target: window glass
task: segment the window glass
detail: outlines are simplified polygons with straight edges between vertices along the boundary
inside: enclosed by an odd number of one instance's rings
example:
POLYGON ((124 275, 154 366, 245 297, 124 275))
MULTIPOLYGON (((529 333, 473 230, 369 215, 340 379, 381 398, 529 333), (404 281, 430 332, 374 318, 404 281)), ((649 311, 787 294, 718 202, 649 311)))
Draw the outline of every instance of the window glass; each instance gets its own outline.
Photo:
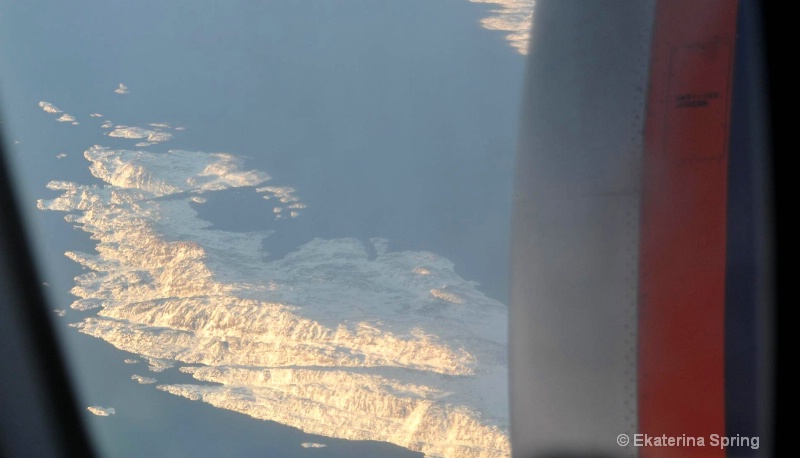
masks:
POLYGON ((3 129, 53 313, 93 438, 103 456, 308 456, 309 450, 325 447, 326 456, 508 456, 507 352, 508 252, 513 154, 532 0, 486 3, 463 0, 297 1, 143 2, 0 2, 0 56, 3 129))

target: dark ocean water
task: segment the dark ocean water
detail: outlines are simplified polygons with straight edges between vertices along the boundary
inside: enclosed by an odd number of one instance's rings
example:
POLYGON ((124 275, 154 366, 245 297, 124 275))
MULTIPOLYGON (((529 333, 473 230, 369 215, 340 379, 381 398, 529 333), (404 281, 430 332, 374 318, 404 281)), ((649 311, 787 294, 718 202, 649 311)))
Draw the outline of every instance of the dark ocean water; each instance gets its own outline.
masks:
MULTIPOLYGON (((65 250, 93 251, 93 242, 62 220, 62 214, 35 210, 35 199, 56 195, 43 187, 52 178, 94 184, 81 151, 96 143, 115 148, 134 148, 134 141, 104 137, 99 126, 104 119, 131 126, 160 121, 185 127, 172 141, 146 148, 157 151, 176 149, 227 152, 244 157, 246 166, 269 172, 272 185, 293 187, 307 207, 299 218, 274 221, 271 203, 242 190, 221 191, 194 208, 215 227, 231 231, 276 230, 264 243, 271 256, 280 257, 315 237, 387 238, 392 250, 427 250, 453 260, 457 272, 494 298, 507 303, 508 242, 512 164, 519 93, 524 59, 507 46, 500 34, 480 29, 478 22, 488 7, 461 0, 420 0, 299 2, 288 0, 261 2, 241 0, 222 4, 207 2, 67 2, 14 3, 0 1, 0 91, 5 134, 14 156, 18 185, 54 308, 68 308, 73 277, 83 270, 62 255, 65 250), (79 126, 56 122, 36 105, 43 99, 78 117, 79 126), (127 96, 112 93, 121 81, 131 89, 127 96), (88 118, 93 111, 107 118, 88 118)), ((127 354, 65 326, 84 315, 69 309, 66 317, 56 319, 84 405, 114 406, 118 414, 107 418, 85 414, 102 452, 111 457, 165 456, 170 457, 266 456, 284 457, 419 456, 392 444, 332 440, 170 395, 129 380, 132 373, 168 381, 189 380, 174 369, 151 375, 144 364, 124 365, 127 354), (303 449, 301 442, 322 442, 327 448, 303 449)))

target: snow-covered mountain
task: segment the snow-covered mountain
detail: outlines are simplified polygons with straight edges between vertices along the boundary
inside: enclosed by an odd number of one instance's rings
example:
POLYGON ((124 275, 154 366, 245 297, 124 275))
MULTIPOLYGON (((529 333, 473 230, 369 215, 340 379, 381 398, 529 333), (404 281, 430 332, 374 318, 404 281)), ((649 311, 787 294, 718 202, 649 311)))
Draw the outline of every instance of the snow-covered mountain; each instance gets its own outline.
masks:
POLYGON ((482 26, 487 29, 501 31, 507 33, 505 37, 509 44, 516 49, 519 54, 527 55, 529 50, 530 31, 534 14, 535 0, 469 0, 475 3, 485 3, 493 5, 493 9, 490 11, 491 15, 481 20, 482 26))
MULTIPOLYGON (((264 194, 279 210, 265 213, 265 218, 308 211, 292 188, 263 185, 271 179, 265 172, 243 169, 242 162, 233 155, 183 151, 160 154, 94 146, 83 153, 93 174, 106 185, 93 186, 61 181, 47 185, 62 195, 37 202, 40 209, 67 212, 66 220, 88 233, 97 242, 96 253, 67 252, 68 256, 89 271, 75 279, 73 308, 98 312, 73 326, 149 362, 152 371, 176 365, 198 383, 156 385, 160 390, 330 437, 386 441, 436 457, 509 457, 506 347, 507 307, 483 295, 475 285, 455 274, 451 261, 429 252, 392 252, 381 238, 364 242, 354 239, 313 240, 278 260, 262 250, 262 242, 271 232, 237 233, 212 229, 192 207, 205 200, 199 196, 234 187, 264 194)), ((154 379, 137 376, 141 384, 154 379)))

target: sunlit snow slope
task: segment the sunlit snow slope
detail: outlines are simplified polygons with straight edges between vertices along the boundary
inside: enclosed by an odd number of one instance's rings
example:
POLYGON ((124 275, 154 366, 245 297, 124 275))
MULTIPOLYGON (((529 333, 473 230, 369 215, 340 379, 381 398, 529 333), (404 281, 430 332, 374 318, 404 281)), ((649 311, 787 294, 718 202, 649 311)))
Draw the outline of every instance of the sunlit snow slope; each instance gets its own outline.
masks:
POLYGON ((506 32, 505 39, 521 54, 526 55, 528 51, 530 35, 530 31, 535 4, 535 0, 469 0, 475 3, 486 3, 492 5, 491 15, 481 20, 481 25, 488 30, 494 30, 506 32))

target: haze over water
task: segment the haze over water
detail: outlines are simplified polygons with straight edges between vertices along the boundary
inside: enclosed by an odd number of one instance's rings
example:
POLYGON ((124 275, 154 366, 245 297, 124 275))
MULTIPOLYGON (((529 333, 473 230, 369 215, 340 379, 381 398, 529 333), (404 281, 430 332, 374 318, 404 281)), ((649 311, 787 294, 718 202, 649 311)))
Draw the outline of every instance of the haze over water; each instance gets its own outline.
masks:
MULTIPOLYGON (((307 207, 298 218, 275 219, 273 202, 232 188, 189 205, 213 228, 230 232, 275 231, 263 241, 265 250, 278 259, 315 239, 353 238, 367 244, 374 236, 387 240, 389 252, 431 252, 453 262, 455 272, 489 297, 505 303, 511 167, 523 59, 499 34, 478 27, 487 8, 460 1, 394 1, 378 6, 352 2, 299 5, 295 2, 178 8, 152 4, 126 10, 119 6, 96 10, 88 18, 57 4, 45 12, 22 6, 4 6, 6 17, 26 18, 36 26, 4 28, 41 60, 32 61, 18 52, 3 60, 11 75, 2 86, 8 140, 19 140, 13 147, 28 210, 38 197, 56 197, 43 186, 53 179, 89 184, 99 182, 88 173, 83 151, 98 143, 113 149, 130 148, 142 141, 101 135, 103 121, 113 119, 115 125, 140 126, 165 123, 185 130, 170 130, 171 140, 139 148, 162 153, 170 149, 231 153, 243 159, 242 170, 261 170, 273 177, 268 185, 293 187, 307 207), (56 122, 36 104, 48 100, 81 123, 56 122), (123 81, 128 94, 113 93, 123 81)), ((358 453, 398 457, 409 452, 386 444, 355 443, 314 436, 179 398, 132 380, 130 375, 153 376, 161 383, 188 383, 192 378, 173 369, 153 374, 144 366, 124 363, 125 353, 64 327, 63 331, 86 405, 114 406, 117 415, 89 419, 109 456, 139 456, 145 453, 168 456, 216 456, 227 453, 243 456, 267 449, 282 456, 347 456, 358 453), (326 443, 326 448, 300 447, 300 443, 326 443)), ((51 212, 31 214, 52 298, 64 310, 74 298, 66 294, 83 270, 62 255, 67 249, 93 253, 94 244, 51 212)), ((80 321, 86 313, 68 309, 61 324, 80 321)), ((368 249, 367 260, 379 254, 368 249)))

